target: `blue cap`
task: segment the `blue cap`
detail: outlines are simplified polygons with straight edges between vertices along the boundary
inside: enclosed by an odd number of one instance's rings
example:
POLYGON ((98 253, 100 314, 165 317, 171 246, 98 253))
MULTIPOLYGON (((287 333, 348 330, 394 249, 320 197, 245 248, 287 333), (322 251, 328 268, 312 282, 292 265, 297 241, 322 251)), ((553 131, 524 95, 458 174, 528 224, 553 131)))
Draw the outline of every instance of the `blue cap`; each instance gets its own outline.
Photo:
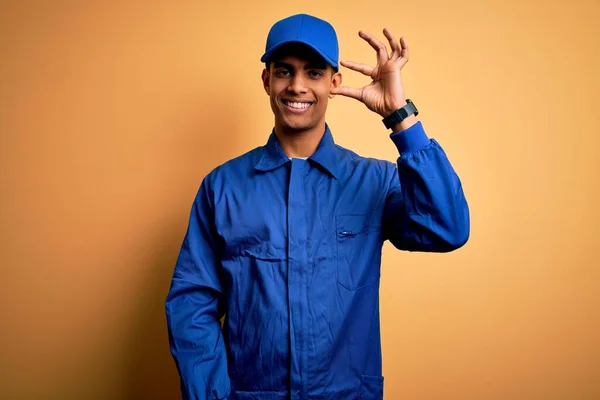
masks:
POLYGON ((336 33, 332 25, 326 21, 307 14, 297 14, 278 21, 272 27, 267 37, 265 53, 261 58, 261 62, 266 63, 276 50, 285 44, 292 43, 302 43, 312 48, 320 55, 324 58, 326 62, 337 70, 338 69, 339 47, 336 33))

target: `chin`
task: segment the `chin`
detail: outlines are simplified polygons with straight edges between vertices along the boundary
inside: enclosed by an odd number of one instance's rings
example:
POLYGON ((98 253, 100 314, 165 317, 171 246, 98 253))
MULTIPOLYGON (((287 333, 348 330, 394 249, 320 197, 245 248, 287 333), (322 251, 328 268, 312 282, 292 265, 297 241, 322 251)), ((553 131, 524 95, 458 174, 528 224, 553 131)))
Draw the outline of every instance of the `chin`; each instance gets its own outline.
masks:
POLYGON ((288 124, 284 124, 284 127, 289 130, 295 132, 300 132, 309 130, 313 128, 314 128, 315 124, 309 123, 286 123, 288 124))
POLYGON ((284 129, 297 132, 309 130, 315 127, 317 125, 313 121, 309 121, 303 120, 305 121, 292 120, 288 118, 283 118, 281 125, 284 129))

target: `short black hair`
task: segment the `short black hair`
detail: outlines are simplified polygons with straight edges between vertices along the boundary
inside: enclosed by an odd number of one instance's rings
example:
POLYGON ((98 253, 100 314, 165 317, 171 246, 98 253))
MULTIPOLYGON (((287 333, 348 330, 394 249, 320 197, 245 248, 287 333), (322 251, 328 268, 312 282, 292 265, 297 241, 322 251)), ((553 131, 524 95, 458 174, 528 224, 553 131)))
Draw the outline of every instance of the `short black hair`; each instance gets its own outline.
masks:
POLYGON ((338 69, 332 66, 317 52, 311 47, 305 44, 297 42, 293 42, 282 45, 278 48, 265 63, 267 70, 269 70, 272 62, 285 58, 287 56, 294 56, 308 60, 311 64, 320 66, 321 64, 325 70, 328 67, 332 69, 334 73, 338 71, 338 69))

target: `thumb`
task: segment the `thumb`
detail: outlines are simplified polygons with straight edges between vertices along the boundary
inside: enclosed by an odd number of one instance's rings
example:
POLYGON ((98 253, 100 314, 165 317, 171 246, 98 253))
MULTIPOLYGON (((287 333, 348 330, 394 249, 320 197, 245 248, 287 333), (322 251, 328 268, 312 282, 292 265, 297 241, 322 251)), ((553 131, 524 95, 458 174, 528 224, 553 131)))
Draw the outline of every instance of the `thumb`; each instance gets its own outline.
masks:
POLYGON ((361 90, 359 89, 343 86, 339 87, 330 89, 330 96, 338 94, 343 96, 350 97, 355 99, 360 100, 361 96, 361 90))

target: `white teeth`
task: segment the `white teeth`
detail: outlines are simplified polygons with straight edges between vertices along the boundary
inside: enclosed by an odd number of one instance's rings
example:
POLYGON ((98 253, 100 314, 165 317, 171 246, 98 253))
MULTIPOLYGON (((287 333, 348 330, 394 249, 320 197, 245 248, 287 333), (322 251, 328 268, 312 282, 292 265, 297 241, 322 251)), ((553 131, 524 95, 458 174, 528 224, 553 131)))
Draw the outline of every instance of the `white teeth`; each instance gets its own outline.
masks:
POLYGON ((295 102, 292 102, 286 101, 285 104, 293 108, 298 109, 304 109, 308 108, 311 104, 312 103, 295 102))

